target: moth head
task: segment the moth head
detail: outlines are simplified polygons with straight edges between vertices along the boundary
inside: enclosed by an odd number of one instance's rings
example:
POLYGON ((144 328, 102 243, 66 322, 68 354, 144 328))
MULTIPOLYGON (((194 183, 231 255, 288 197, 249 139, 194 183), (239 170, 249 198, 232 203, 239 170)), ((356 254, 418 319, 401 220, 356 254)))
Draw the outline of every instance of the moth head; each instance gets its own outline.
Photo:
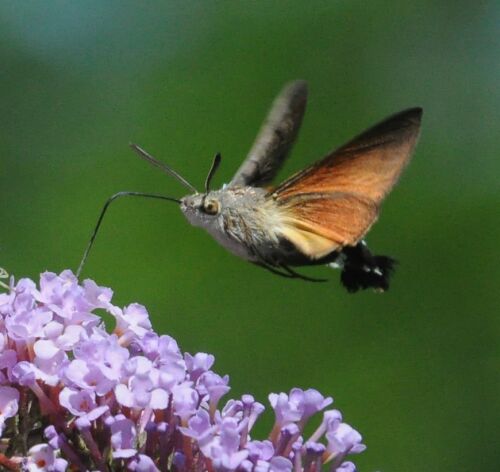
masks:
POLYGON ((182 211, 192 225, 205 227, 214 223, 221 214, 222 204, 220 196, 215 192, 209 192, 207 193, 190 195, 181 199, 180 207, 182 211))
POLYGON ((218 152, 214 158, 211 166, 205 181, 205 192, 192 195, 182 198, 180 202, 181 209, 191 224, 207 228, 216 224, 222 208, 220 196, 220 192, 216 191, 210 191, 210 183, 221 162, 221 156, 218 152))

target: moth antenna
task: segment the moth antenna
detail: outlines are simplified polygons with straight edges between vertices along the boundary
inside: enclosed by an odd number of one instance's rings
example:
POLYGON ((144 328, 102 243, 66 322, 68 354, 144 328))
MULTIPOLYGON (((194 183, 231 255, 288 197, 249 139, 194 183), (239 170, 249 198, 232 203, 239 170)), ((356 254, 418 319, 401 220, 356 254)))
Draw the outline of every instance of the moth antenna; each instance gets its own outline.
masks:
POLYGON ((78 268, 76 272, 76 277, 79 278, 85 263, 87 259, 96 237, 106 212, 112 202, 119 198, 127 196, 150 198, 160 199, 170 201, 180 204, 180 200, 170 197, 161 195, 138 192, 124 191, 115 194, 110 197, 106 202, 102 209, 93 232, 85 250, 82 258, 78 268))
POLYGON ((214 157, 213 161, 205 181, 205 192, 207 195, 210 189, 210 185, 211 181, 219 166, 221 161, 221 154, 217 153, 214 157))
POLYGON ((141 157, 153 165, 159 168, 182 183, 186 187, 195 193, 199 193, 195 187, 183 177, 178 173, 170 167, 164 163, 159 161, 152 156, 146 151, 136 144, 134 143, 129 143, 130 147, 141 157))

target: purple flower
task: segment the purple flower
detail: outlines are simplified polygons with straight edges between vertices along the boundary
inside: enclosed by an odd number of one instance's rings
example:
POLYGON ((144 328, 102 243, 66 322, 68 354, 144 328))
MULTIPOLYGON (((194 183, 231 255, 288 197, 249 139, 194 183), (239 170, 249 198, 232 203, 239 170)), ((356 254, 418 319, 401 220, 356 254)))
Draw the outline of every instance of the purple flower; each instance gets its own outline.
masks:
POLYGON ((242 396, 242 401, 244 414, 248 419, 248 430, 250 431, 260 415, 264 412, 265 406, 255 400, 253 396, 248 394, 242 396))
POLYGON ((92 304, 87 298, 85 289, 82 286, 78 285, 78 281, 71 271, 67 270, 58 275, 53 273, 47 272, 41 275, 40 282, 40 291, 34 291, 36 300, 42 303, 55 313, 65 323, 69 323, 80 324, 86 326, 91 326, 95 325, 100 321, 98 316, 91 313, 91 310, 100 307, 92 304))
POLYGON ((329 410, 324 412, 323 419, 321 424, 313 434, 310 439, 310 441, 317 441, 321 437, 322 437, 327 430, 330 431, 336 429, 342 421, 342 416, 339 410, 329 410))
POLYGON ((8 293, 0 294, 0 432, 4 446, 13 450, 13 460, 27 470, 39 471, 86 470, 125 470, 152 472, 174 468, 179 472, 320 472, 327 462, 332 472, 355 472, 354 464, 343 461, 347 454, 361 452, 365 447, 358 432, 343 422, 339 410, 325 411, 321 422, 309 438, 302 436, 307 422, 334 401, 313 389, 304 390, 295 388, 289 392, 268 395, 277 420, 270 435, 263 439, 253 438, 253 426, 266 407, 249 394, 219 405, 221 398, 230 391, 229 376, 213 372, 214 356, 206 353, 183 354, 173 337, 154 333, 146 308, 134 302, 123 309, 112 304, 112 291, 87 280, 82 285, 69 270, 58 275, 48 272, 41 275, 39 288, 27 278, 6 287, 8 293), (14 418, 16 423, 28 429, 40 425, 43 429, 48 444, 35 444, 30 435, 22 440, 12 437, 14 418), (115 332, 109 335, 99 317, 93 312, 98 308, 116 318, 115 332))
POLYGON ((267 440, 261 441, 255 440, 247 443, 246 447, 249 452, 249 458, 255 462, 259 460, 269 461, 274 455, 275 451, 273 445, 271 441, 267 440))
POLYGON ((345 423, 341 423, 332 429, 327 431, 326 436, 328 443, 327 449, 329 453, 337 455, 340 454, 344 455, 348 453, 359 453, 365 450, 366 446, 361 443, 362 437, 359 433, 349 425, 345 423))
POLYGON ((86 338, 88 333, 84 327, 80 325, 70 325, 66 326, 62 323, 54 321, 50 321, 44 328, 45 337, 53 342, 55 346, 62 350, 67 351, 74 349, 74 348, 79 341, 86 338))
POLYGON ((306 420, 316 413, 322 410, 334 402, 332 397, 325 397, 318 392, 318 391, 314 389, 310 389, 303 391, 299 389, 292 389, 289 397, 296 396, 302 401, 303 410, 302 420, 306 420))
POLYGON ((44 326, 52 320, 53 314, 50 310, 44 307, 29 309, 26 311, 20 311, 16 312, 11 316, 7 316, 5 320, 5 324, 8 336, 16 341, 22 341, 29 342, 38 337, 43 337, 44 333, 44 326))
POLYGON ((323 444, 316 442, 309 441, 304 444, 304 445, 306 452, 307 455, 315 458, 322 455, 325 452, 326 448, 323 444))
POLYGON ((54 386, 58 384, 60 372, 68 362, 68 358, 64 351, 60 350, 52 341, 42 339, 35 342, 33 348, 35 355, 34 364, 36 367, 36 372, 37 378, 49 385, 54 386))
POLYGON ((213 355, 208 354, 204 353, 198 353, 193 356, 186 352, 185 357, 186 366, 188 371, 190 375, 190 380, 196 381, 200 375, 207 371, 211 368, 214 363, 215 359, 213 355))
POLYGON ((88 279, 83 282, 84 294, 87 301, 90 305, 96 308, 100 308, 105 309, 112 311, 115 307, 110 303, 112 298, 113 292, 111 289, 105 287, 101 287, 97 285, 93 280, 88 279))
POLYGON ((356 472, 357 469, 356 468, 354 463, 347 461, 349 462, 343 462, 340 466, 335 469, 335 472, 356 472))
POLYGON ((36 291, 36 286, 34 282, 26 278, 20 279, 16 285, 14 285, 14 281, 11 277, 10 291, 11 290, 10 294, 5 298, 5 302, 3 314, 11 315, 19 312, 23 312, 32 310, 36 307, 35 303, 34 294, 36 291))
POLYGON ((174 363, 179 364, 183 366, 185 373, 185 365, 182 354, 180 350, 176 341, 172 337, 165 335, 160 336, 156 335, 157 337, 157 349, 159 360, 159 365, 168 365, 174 363))
POLYGON ((76 390, 66 387, 59 393, 59 403, 74 415, 77 416, 84 416, 96 408, 95 394, 93 391, 85 390, 76 390))
POLYGON ((287 394, 283 393, 277 394, 271 393, 268 398, 271 405, 275 412, 276 418, 276 422, 280 425, 284 425, 291 422, 297 422, 301 419, 303 412, 303 408, 300 402, 292 401, 287 394))
POLYGON ((56 457, 56 451, 49 444, 39 444, 30 448, 28 455, 23 465, 23 470, 31 472, 42 471, 65 472, 68 464, 66 460, 56 457))
POLYGON ((107 426, 110 427, 111 433, 111 444, 113 448, 113 458, 128 458, 134 456, 137 452, 136 447, 136 428, 134 422, 122 415, 118 415, 115 417, 109 417, 106 421, 107 426))
POLYGON ((70 362, 68 366, 63 371, 63 377, 67 384, 81 388, 94 391, 99 395, 104 395, 110 391, 114 387, 114 382, 105 377, 102 372, 97 366, 87 364, 84 360, 77 359, 70 362))
POLYGON ((269 462, 270 467, 269 470, 271 472, 290 472, 292 469, 292 462, 288 459, 283 457, 277 456, 272 458, 269 462))
POLYGON ((143 454, 139 454, 135 457, 129 462, 128 467, 129 470, 137 472, 160 472, 160 469, 157 468, 152 459, 147 456, 143 454))
POLYGON ((186 436, 195 439, 199 447, 206 455, 210 454, 211 448, 213 444, 213 441, 218 430, 217 426, 212 424, 209 414, 206 410, 199 410, 196 414, 189 419, 188 423, 188 427, 179 427, 180 431, 186 436))
POLYGON ((17 385, 21 386, 30 386, 35 383, 36 377, 36 369, 34 365, 26 361, 22 361, 17 363, 12 370, 12 378, 17 385))
POLYGON ((71 271, 66 270, 59 275, 50 272, 46 272, 40 275, 39 291, 35 291, 37 300, 42 303, 47 304, 53 303, 59 306, 63 304, 64 295, 71 289, 78 287, 78 281, 71 271))
POLYGON ((4 349, 0 354, 0 370, 5 369, 8 377, 11 371, 11 370, 16 364, 18 359, 17 354, 14 350, 10 349, 4 349))
POLYGON ((175 340, 168 335, 158 336, 156 333, 148 332, 138 342, 143 354, 155 364, 160 369, 160 384, 169 390, 177 383, 183 382, 186 378, 186 366, 182 355, 175 340))
POLYGON ((119 403, 127 407, 140 408, 164 409, 168 406, 169 398, 168 392, 163 387, 160 380, 161 374, 149 359, 143 356, 135 356, 126 361, 122 367, 122 382, 115 387, 115 394, 119 403))
POLYGON ((241 438, 240 434, 242 427, 235 418, 228 417, 223 419, 219 426, 220 430, 219 436, 216 437, 207 452, 208 457, 211 459, 216 470, 234 470, 248 457, 248 450, 239 448, 241 438))
POLYGON ((275 412, 276 418, 276 423, 281 426, 285 425, 291 422, 306 422, 312 415, 330 405, 334 400, 330 397, 324 397, 317 391, 313 389, 304 390, 297 388, 291 390, 289 395, 282 393, 269 395, 269 400, 275 412))
POLYGON ((180 417, 183 422, 187 421, 192 416, 195 414, 198 408, 199 400, 199 394, 192 386, 192 382, 186 381, 173 387, 172 391, 173 395, 173 404, 175 413, 180 417))
POLYGON ((281 428, 279 435, 276 441, 276 451, 278 455, 287 456, 290 452, 294 444, 300 437, 300 429, 295 423, 291 423, 281 428))
POLYGON ((94 329, 89 339, 82 341, 75 347, 74 352, 76 360, 72 362, 73 366, 66 372, 66 376, 73 376, 72 380, 81 377, 75 370, 74 362, 79 361, 78 367, 85 365, 84 369, 95 378, 100 377, 98 385, 105 390, 100 390, 98 394, 104 394, 121 380, 122 368, 124 362, 129 358, 130 354, 128 350, 120 346, 116 335, 110 335, 100 330, 94 329))
POLYGON ((228 393, 230 389, 228 385, 229 380, 229 376, 222 377, 209 370, 200 375, 196 383, 196 387, 201 396, 207 396, 211 407, 215 409, 221 397, 228 393))
POLYGON ((6 386, 0 386, 0 436, 1 436, 5 425, 5 421, 9 418, 13 417, 17 414, 19 405, 19 391, 14 388, 6 386))
POLYGON ((276 456, 269 461, 265 461, 261 460, 257 461, 257 462, 254 468, 254 472, 292 472, 292 463, 289 459, 280 456, 276 456))
POLYGON ((115 333, 119 336, 123 336, 129 339, 135 338, 139 339, 145 336, 152 328, 148 313, 143 305, 133 303, 122 310, 114 308, 113 313, 117 322, 115 329, 115 333))
POLYGON ((233 417, 237 417, 241 418, 243 414, 244 406, 242 401, 238 400, 230 399, 223 408, 219 415, 219 416, 224 417, 228 416, 233 417))
POLYGON ((305 449, 304 465, 304 469, 309 470, 312 468, 321 469, 322 459, 323 454, 327 448, 323 444, 318 442, 309 441, 304 444, 303 448, 305 449))

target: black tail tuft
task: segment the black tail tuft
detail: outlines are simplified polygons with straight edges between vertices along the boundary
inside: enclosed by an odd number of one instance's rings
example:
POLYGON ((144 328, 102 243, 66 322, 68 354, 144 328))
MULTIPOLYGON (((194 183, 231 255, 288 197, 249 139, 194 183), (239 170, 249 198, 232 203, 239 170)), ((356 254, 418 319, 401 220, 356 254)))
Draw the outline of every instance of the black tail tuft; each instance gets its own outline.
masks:
POLYGON ((358 290, 372 288, 377 291, 387 291, 389 288, 389 280, 394 268, 396 261, 390 257, 384 256, 375 256, 371 254, 366 245, 363 242, 354 247, 345 247, 342 252, 345 256, 345 260, 341 276, 342 285, 351 293, 357 292, 358 290))

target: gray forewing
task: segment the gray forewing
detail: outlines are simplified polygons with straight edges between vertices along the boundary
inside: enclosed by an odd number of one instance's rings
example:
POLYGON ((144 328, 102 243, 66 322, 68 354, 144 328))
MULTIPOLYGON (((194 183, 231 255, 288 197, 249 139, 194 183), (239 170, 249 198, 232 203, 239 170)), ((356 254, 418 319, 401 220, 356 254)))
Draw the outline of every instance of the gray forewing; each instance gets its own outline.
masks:
POLYGON ((267 117, 263 124, 251 149, 245 160, 238 170, 230 183, 231 187, 242 186, 252 186, 256 187, 265 185, 272 181, 286 159, 298 133, 306 107, 308 90, 306 81, 299 80, 287 84, 275 100, 267 117))

